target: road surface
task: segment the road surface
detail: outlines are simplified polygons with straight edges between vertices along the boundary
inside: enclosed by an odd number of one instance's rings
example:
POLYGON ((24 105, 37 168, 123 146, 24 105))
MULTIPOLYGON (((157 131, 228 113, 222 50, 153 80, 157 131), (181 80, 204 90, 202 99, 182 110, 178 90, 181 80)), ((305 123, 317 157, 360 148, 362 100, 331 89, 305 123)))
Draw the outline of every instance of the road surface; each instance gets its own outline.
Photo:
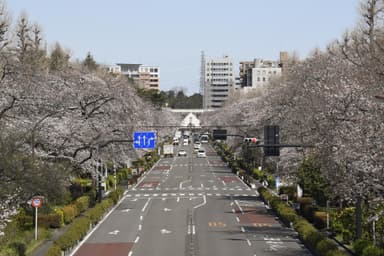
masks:
POLYGON ((193 146, 177 146, 176 150, 183 148, 187 150, 187 157, 162 158, 139 182, 134 188, 128 191, 122 201, 94 231, 84 240, 82 244, 72 255, 79 256, 99 256, 103 255, 124 256, 177 255, 196 256, 215 255, 226 256, 241 255, 258 256, 281 255, 289 256, 306 255, 311 255, 298 239, 294 231, 282 225, 276 217, 268 211, 263 203, 259 198, 256 190, 250 188, 235 175, 230 170, 218 157, 211 146, 207 144, 203 144, 207 152, 207 158, 197 158, 193 151, 193 146))

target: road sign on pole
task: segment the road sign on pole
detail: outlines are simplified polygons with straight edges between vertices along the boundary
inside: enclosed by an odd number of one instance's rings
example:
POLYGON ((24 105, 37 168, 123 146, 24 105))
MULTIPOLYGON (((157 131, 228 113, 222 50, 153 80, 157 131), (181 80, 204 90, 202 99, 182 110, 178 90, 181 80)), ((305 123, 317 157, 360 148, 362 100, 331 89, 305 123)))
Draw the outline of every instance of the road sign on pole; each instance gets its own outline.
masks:
POLYGON ((38 239, 37 234, 38 234, 37 229, 38 213, 38 209, 42 204, 42 198, 38 197, 33 197, 31 201, 31 205, 35 208, 35 240, 37 240, 38 239))
POLYGON ((148 149, 152 149, 156 147, 156 133, 153 131, 149 131, 151 132, 134 132, 133 137, 133 145, 134 149, 144 149, 144 148, 148 149))

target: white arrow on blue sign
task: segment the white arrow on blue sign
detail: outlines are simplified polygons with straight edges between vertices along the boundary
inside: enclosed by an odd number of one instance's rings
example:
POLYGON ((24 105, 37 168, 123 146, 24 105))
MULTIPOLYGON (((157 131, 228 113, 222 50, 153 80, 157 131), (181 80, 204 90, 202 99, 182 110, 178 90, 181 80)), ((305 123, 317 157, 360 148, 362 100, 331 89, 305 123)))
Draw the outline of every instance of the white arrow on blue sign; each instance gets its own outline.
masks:
POLYGON ((133 147, 136 149, 142 149, 146 148, 148 149, 152 149, 156 147, 156 133, 153 131, 149 132, 134 132, 133 137, 133 147))

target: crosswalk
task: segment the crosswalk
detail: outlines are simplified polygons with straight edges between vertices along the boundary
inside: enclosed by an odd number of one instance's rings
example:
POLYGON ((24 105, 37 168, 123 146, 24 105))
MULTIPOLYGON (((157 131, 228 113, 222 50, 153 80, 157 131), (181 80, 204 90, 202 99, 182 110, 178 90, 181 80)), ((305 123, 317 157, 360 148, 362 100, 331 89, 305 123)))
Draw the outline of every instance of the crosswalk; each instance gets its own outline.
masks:
POLYGON ((210 197, 221 197, 225 196, 226 197, 257 197, 257 195, 253 194, 239 194, 219 193, 160 193, 142 194, 140 193, 134 194, 129 193, 125 195, 128 198, 149 198, 147 197, 156 198, 165 198, 170 197, 170 198, 174 197, 187 198, 191 198, 207 196, 210 197))
MULTIPOLYGON (((214 163, 208 163, 210 164, 204 163, 196 164, 192 164, 192 166, 197 167, 213 167, 220 166, 224 167, 228 165, 224 163, 216 163, 212 162, 214 163)), ((174 167, 187 167, 191 165, 189 164, 173 164, 170 166, 174 167)), ((160 164, 156 166, 158 167, 162 167, 166 168, 166 167, 170 168, 171 167, 168 165, 164 165, 160 164)))
POLYGON ((242 188, 224 187, 220 188, 216 187, 185 187, 179 188, 181 187, 165 188, 158 188, 160 187, 154 188, 152 187, 148 188, 144 188, 138 187, 140 188, 132 188, 133 191, 176 191, 180 190, 197 191, 212 191, 210 190, 217 191, 251 191, 251 189, 249 188, 242 188))

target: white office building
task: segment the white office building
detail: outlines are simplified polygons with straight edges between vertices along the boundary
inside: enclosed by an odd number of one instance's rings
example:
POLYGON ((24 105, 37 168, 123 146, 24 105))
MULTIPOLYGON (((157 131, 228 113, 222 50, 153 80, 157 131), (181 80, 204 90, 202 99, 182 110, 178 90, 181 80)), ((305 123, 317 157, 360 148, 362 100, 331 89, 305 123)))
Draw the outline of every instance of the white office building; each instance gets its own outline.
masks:
POLYGON ((252 84, 252 88, 258 88, 265 85, 269 83, 269 82, 273 77, 280 76, 282 71, 281 67, 279 66, 279 62, 271 61, 264 61, 256 58, 255 63, 255 67, 251 69, 252 74, 251 77, 252 84))
POLYGON ((202 54, 201 83, 201 92, 203 95, 203 108, 206 109, 220 108, 223 107, 232 89, 235 84, 235 79, 233 61, 227 56, 220 58, 205 58, 204 53, 202 54))

